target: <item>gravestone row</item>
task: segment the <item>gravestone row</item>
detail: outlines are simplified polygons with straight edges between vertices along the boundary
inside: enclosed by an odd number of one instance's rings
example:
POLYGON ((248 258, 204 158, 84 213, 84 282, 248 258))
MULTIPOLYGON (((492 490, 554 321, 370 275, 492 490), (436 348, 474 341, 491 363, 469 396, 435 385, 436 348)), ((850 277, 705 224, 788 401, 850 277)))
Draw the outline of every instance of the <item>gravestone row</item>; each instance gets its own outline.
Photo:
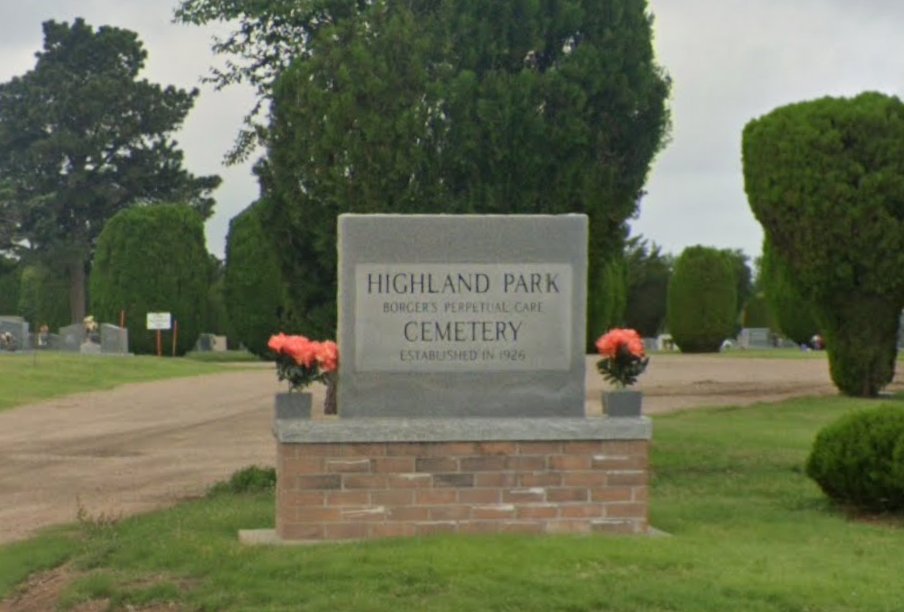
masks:
POLYGON ((88 335, 83 324, 73 324, 60 328, 59 334, 45 333, 31 333, 28 322, 21 317, 3 315, 0 319, 0 337, 8 333, 13 338, 13 344, 9 346, 0 345, 0 350, 14 350, 19 351, 37 349, 87 353, 128 354, 128 330, 111 324, 100 324, 97 333, 88 335))

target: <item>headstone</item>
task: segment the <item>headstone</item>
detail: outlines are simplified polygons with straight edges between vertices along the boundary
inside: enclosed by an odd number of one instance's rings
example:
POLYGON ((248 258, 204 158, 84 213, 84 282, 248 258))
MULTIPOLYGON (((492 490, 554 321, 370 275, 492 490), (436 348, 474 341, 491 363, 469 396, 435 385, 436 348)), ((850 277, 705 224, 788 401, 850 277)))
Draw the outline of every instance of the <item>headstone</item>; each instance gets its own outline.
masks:
POLYGON ((87 341, 83 342, 79 349, 81 354, 94 355, 101 355, 101 345, 90 340, 85 340, 87 341))
POLYGON ((68 351, 79 352, 82 344, 86 341, 87 335, 83 323, 76 323, 67 326, 61 327, 59 333, 62 339, 62 343, 61 350, 68 351))
POLYGON ((771 341, 770 330, 767 328, 743 328, 738 338, 738 343, 741 348, 746 349, 763 349, 770 348, 774 345, 771 341))
POLYGON ((676 347, 673 339, 671 334, 660 334, 656 339, 656 344, 657 350, 664 351, 674 351, 676 347))
POLYGON ((194 350, 200 352, 210 352, 213 350, 214 342, 214 335, 209 333, 200 333, 195 343, 194 350))
POLYGON ((100 351, 106 354, 128 354, 128 329, 105 323, 100 325, 100 351))
POLYGON ((341 417, 584 417, 586 291, 588 223, 585 215, 544 216, 348 215, 339 217, 339 343, 342 350, 338 404, 341 417))
POLYGON ((29 325, 22 317, 14 316, 4 316, 0 318, 0 338, 8 334, 9 341, 1 341, 0 350, 26 350, 31 348, 30 340, 29 325))
POLYGON ((227 351, 227 336, 223 335, 214 335, 213 351, 218 352, 223 352, 227 351))

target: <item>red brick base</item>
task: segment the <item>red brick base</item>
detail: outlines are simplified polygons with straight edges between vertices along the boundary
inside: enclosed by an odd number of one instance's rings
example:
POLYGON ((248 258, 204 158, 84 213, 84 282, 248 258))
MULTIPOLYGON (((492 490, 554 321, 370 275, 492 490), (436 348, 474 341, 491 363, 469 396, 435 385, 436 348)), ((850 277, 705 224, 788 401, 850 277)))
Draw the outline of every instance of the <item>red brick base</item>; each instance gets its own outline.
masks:
POLYGON ((339 540, 449 533, 646 533, 648 528, 648 440, 589 441, 312 443, 278 443, 276 532, 283 540, 339 540))

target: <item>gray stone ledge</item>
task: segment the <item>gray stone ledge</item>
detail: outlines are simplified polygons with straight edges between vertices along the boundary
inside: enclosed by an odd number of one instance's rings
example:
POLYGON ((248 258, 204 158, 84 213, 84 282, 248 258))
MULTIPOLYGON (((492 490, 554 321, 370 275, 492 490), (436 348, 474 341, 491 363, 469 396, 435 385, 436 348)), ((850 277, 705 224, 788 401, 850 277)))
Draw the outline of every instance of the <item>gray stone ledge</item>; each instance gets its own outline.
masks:
POLYGON ((598 417, 580 418, 551 417, 518 419, 480 418, 436 419, 375 418, 323 421, 300 419, 279 419, 274 421, 274 434, 279 443, 435 442, 508 441, 630 440, 648 440, 652 438, 652 422, 648 417, 630 418, 602 418, 598 417))

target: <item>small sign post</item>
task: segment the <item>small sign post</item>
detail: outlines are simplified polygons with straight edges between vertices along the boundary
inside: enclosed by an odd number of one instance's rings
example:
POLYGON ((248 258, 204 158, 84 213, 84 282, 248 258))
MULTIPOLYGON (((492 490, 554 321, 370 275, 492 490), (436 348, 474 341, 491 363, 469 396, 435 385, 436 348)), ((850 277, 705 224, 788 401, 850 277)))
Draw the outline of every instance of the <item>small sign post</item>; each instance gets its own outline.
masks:
POLYGON ((171 327, 171 313, 167 312, 157 312, 155 313, 147 312, 147 330, 156 330, 156 339, 157 355, 158 357, 162 356, 162 347, 161 330, 169 330, 171 327))

